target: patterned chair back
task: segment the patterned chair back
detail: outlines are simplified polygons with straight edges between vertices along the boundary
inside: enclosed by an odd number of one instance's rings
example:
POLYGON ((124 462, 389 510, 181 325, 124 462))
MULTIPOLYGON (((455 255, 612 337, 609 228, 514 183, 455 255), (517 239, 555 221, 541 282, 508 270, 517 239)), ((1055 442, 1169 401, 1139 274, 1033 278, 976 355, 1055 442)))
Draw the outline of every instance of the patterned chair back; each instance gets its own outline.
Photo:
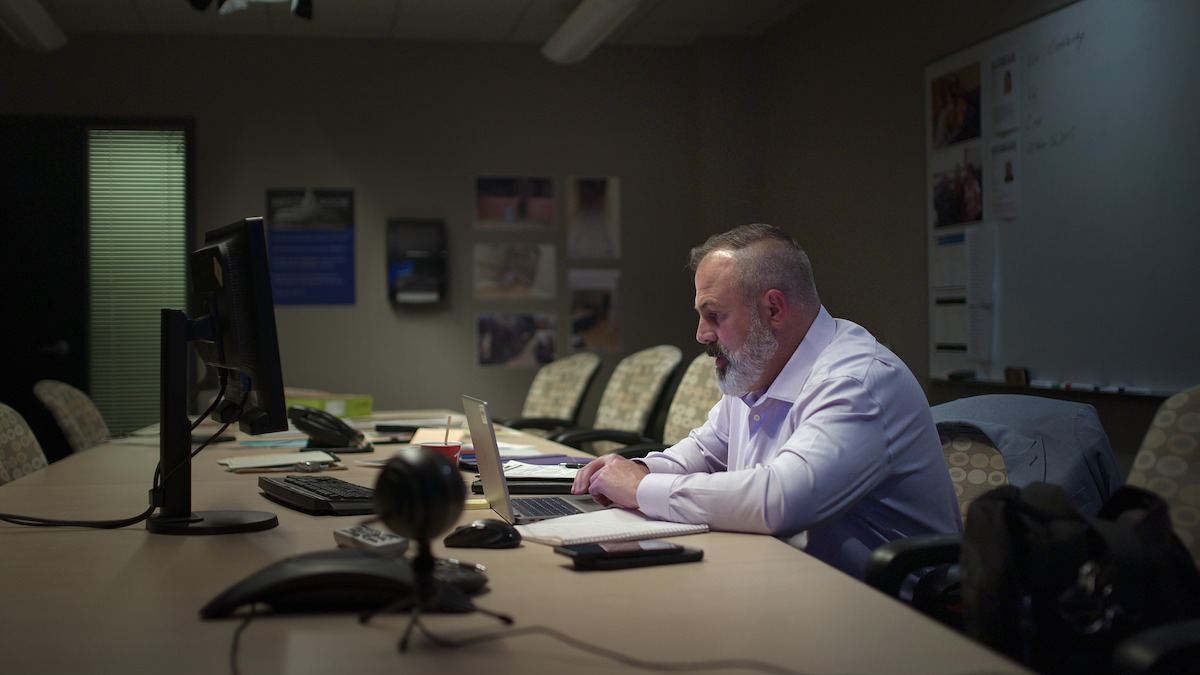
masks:
POLYGON ((575 421, 586 390, 593 379, 601 362, 600 356, 592 352, 582 352, 558 359, 541 367, 537 372, 527 394, 521 414, 522 418, 554 418, 575 421))
POLYGON ((100 412, 87 394, 71 385, 56 380, 41 380, 34 385, 34 394, 45 408, 49 411, 66 438, 74 453, 92 447, 111 434, 100 412))
POLYGON ((959 502, 963 509, 981 493, 1004 484, 1023 487, 1033 482, 1055 483, 1066 490, 1072 503, 1084 513, 1095 514, 1106 500, 1123 482, 1110 442, 1094 407, 1083 403, 1025 394, 985 394, 966 397, 933 406, 931 412, 943 444, 944 455, 959 493, 959 502))
POLYGON ((978 497, 993 488, 1009 483, 1002 454, 986 436, 976 430, 944 428, 939 426, 939 434, 945 459, 954 487, 964 522, 969 505, 978 497))
POLYGON ((1196 562, 1200 566, 1200 386, 1195 386, 1168 398, 1161 404, 1136 456, 1126 483, 1160 494, 1169 506, 1173 526, 1196 562))
MULTIPOLYGON (((645 434, 662 397, 666 385, 682 360, 682 350, 672 345, 660 345, 641 350, 625 357, 617 365, 607 383, 598 405, 593 428, 622 430, 645 434)), ((600 441, 593 444, 592 453, 599 455, 621 447, 621 444, 608 441, 600 441)))
POLYGON ((681 378, 669 406, 664 426, 662 443, 672 446, 687 437, 692 430, 701 426, 706 422, 710 411, 720 400, 722 395, 717 385, 714 370, 714 361, 707 353, 701 352, 691 362, 681 378))
POLYGON ((0 402, 0 484, 6 483, 46 467, 47 461, 42 449, 32 431, 23 418, 16 410, 0 402))

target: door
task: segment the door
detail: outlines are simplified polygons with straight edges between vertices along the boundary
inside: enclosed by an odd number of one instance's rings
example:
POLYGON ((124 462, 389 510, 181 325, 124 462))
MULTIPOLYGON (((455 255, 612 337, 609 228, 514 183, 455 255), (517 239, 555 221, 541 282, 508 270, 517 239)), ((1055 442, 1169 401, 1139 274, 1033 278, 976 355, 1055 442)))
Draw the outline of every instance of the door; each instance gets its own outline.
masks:
POLYGON ((31 425, 50 462, 70 453, 64 437, 31 393, 34 382, 44 378, 57 379, 88 391, 87 316, 87 243, 86 146, 83 123, 77 119, 0 117, 0 234, 3 263, 0 268, 0 318, 4 325, 0 332, 0 399, 20 412, 31 425))

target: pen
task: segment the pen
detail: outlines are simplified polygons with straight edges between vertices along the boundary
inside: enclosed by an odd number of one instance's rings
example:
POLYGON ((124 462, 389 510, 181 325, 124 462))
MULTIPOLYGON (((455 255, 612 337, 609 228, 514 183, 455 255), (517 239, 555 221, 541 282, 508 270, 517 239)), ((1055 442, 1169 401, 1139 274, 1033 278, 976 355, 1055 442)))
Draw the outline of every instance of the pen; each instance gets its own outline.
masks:
POLYGON ((448 566, 453 566, 468 570, 474 571, 482 574, 486 572, 486 566, 480 564, 463 561, 451 558, 446 558, 444 559, 438 559, 438 563, 448 566))
POLYGON ((571 463, 561 463, 558 465, 562 468, 573 469, 580 469, 584 467, 586 463, 571 463))

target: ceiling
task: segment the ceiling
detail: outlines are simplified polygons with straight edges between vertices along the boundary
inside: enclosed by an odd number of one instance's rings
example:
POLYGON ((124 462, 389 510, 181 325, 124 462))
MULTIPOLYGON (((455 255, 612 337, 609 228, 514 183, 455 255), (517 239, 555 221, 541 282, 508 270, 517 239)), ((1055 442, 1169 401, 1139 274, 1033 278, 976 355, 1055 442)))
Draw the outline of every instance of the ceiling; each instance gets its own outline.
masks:
MULTIPOLYGON (((544 43, 573 10, 580 0, 313 0, 313 18, 310 22, 290 14, 290 4, 260 4, 255 0, 247 9, 218 16, 216 1, 204 12, 196 11, 187 0, 39 0, 70 41, 72 35, 88 33, 178 34, 195 35, 264 35, 298 37, 544 43)), ((756 36, 792 13, 809 0, 643 0, 638 8, 606 41, 611 44, 686 45, 703 36, 756 36)))

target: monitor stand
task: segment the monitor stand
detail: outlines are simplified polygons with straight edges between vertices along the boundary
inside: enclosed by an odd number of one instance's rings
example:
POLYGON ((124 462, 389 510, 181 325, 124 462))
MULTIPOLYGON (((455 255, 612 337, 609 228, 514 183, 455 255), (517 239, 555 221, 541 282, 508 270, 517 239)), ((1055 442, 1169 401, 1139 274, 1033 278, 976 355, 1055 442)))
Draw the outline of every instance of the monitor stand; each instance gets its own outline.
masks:
POLYGON ((163 309, 161 319, 160 406, 160 484, 150 491, 151 505, 158 507, 158 512, 147 519, 147 530, 154 534, 205 535, 253 532, 270 529, 278 525, 278 519, 273 513, 247 510, 191 511, 191 424, 187 414, 187 349, 190 321, 183 311, 163 309))

